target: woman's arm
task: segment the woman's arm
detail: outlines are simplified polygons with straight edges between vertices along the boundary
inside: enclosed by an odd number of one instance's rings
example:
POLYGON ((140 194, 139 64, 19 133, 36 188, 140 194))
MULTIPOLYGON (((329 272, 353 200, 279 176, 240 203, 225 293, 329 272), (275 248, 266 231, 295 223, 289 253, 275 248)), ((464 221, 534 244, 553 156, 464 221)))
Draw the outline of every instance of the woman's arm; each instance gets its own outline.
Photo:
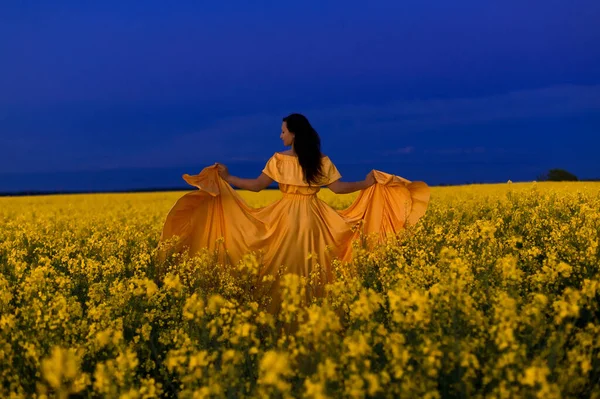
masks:
POLYGON ((338 180, 326 186, 332 191, 337 194, 343 194, 350 193, 368 188, 370 185, 365 181, 367 180, 352 182, 342 182, 338 180))
POLYGON ((337 180, 326 186, 337 194, 344 194, 366 189, 372 185, 376 183, 372 170, 366 177, 364 181, 348 182, 342 182, 339 180, 337 180))
POLYGON ((271 178, 263 173, 255 179, 245 179, 230 175, 226 166, 220 163, 216 163, 218 170, 219 175, 226 181, 231 184, 241 189, 257 192, 262 190, 269 186, 273 181, 271 178))
POLYGON ((264 189, 270 185, 274 181, 272 179, 263 173, 255 179, 248 179, 240 178, 235 176, 229 175, 224 179, 229 183, 241 189, 258 192, 264 189))

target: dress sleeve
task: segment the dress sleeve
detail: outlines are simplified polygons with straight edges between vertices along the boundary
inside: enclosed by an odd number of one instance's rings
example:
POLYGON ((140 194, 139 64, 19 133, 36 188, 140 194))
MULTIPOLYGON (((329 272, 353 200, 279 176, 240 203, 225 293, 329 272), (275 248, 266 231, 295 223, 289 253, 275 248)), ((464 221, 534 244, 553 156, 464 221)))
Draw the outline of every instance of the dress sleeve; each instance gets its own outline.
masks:
MULTIPOLYGON (((282 156, 275 153, 267 162, 262 172, 278 183, 302 186, 309 186, 304 180, 302 170, 297 160, 291 157, 286 157, 282 159, 282 156)), ((322 186, 327 185, 341 178, 341 175, 335 166, 327 156, 322 159, 322 176, 318 185, 322 186)))
POLYGON ((324 181, 323 185, 328 185, 335 181, 340 179, 342 177, 336 167, 333 163, 328 157, 323 158, 323 172, 324 176, 323 181, 324 181))
POLYGON ((267 162, 262 172, 268 176, 275 181, 279 182, 281 176, 278 163, 276 157, 272 156, 267 162))
POLYGON ((264 174, 268 176, 276 182, 280 184, 285 184, 301 186, 305 186, 307 185, 303 180, 301 167, 293 157, 285 156, 285 157, 278 153, 275 153, 268 161, 262 171, 264 174))

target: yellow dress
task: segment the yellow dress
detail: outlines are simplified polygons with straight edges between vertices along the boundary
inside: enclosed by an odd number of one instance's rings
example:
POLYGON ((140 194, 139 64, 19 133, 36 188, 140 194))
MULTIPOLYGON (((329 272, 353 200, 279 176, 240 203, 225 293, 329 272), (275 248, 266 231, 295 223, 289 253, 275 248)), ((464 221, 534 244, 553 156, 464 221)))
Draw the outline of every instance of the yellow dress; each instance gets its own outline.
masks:
POLYGON ((303 174, 297 157, 276 152, 268 161, 263 172, 279 184, 282 198, 264 207, 258 208, 250 207, 232 187, 219 176, 216 166, 208 166, 197 175, 183 174, 183 180, 199 189, 186 194, 177 201, 167 215, 160 240, 165 240, 178 235, 175 252, 189 248, 190 257, 202 248, 217 249, 217 239, 222 237, 227 256, 222 261, 237 263, 248 251, 261 251, 264 268, 259 273, 260 281, 265 274, 277 277, 270 291, 272 300, 269 312, 278 313, 280 306, 279 282, 276 274, 280 265, 286 266, 289 273, 294 273, 308 278, 318 263, 324 268, 320 284, 307 291, 307 300, 312 295, 324 295, 324 284, 332 281, 331 260, 335 257, 348 262, 352 257, 351 242, 359 236, 360 229, 352 228, 361 223, 364 234, 378 233, 381 238, 396 234, 406 226, 416 223, 425 213, 430 197, 430 189, 425 182, 412 182, 401 177, 374 170, 376 184, 360 192, 357 198, 347 209, 336 211, 316 195, 320 188, 341 178, 339 171, 328 157, 322 157, 324 177, 318 184, 310 186, 303 181, 303 174))

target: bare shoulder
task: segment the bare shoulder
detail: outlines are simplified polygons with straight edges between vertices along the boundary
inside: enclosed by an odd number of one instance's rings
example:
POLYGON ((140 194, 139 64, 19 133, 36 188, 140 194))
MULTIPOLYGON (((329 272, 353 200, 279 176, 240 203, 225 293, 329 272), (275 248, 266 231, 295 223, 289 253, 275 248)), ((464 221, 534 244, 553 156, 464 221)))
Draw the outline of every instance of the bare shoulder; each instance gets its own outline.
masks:
MULTIPOLYGON (((291 150, 285 150, 287 151, 277 152, 275 153, 277 154, 291 156, 297 157, 295 156, 297 155, 292 154, 291 150)), ((321 159, 323 159, 330 158, 327 155, 323 154, 321 155, 321 159)))

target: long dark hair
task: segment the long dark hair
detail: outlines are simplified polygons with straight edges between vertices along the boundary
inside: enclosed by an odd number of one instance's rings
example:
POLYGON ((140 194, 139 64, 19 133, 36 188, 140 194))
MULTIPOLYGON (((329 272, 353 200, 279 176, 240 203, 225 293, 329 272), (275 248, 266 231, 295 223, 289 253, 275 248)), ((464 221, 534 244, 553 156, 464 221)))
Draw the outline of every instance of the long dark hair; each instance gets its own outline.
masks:
POLYGON ((322 166, 322 158, 320 138, 317 132, 311 125, 306 117, 298 113, 294 113, 283 118, 288 130, 295 135, 294 140, 293 147, 303 171, 305 181, 310 185, 318 182, 323 175, 322 166))

